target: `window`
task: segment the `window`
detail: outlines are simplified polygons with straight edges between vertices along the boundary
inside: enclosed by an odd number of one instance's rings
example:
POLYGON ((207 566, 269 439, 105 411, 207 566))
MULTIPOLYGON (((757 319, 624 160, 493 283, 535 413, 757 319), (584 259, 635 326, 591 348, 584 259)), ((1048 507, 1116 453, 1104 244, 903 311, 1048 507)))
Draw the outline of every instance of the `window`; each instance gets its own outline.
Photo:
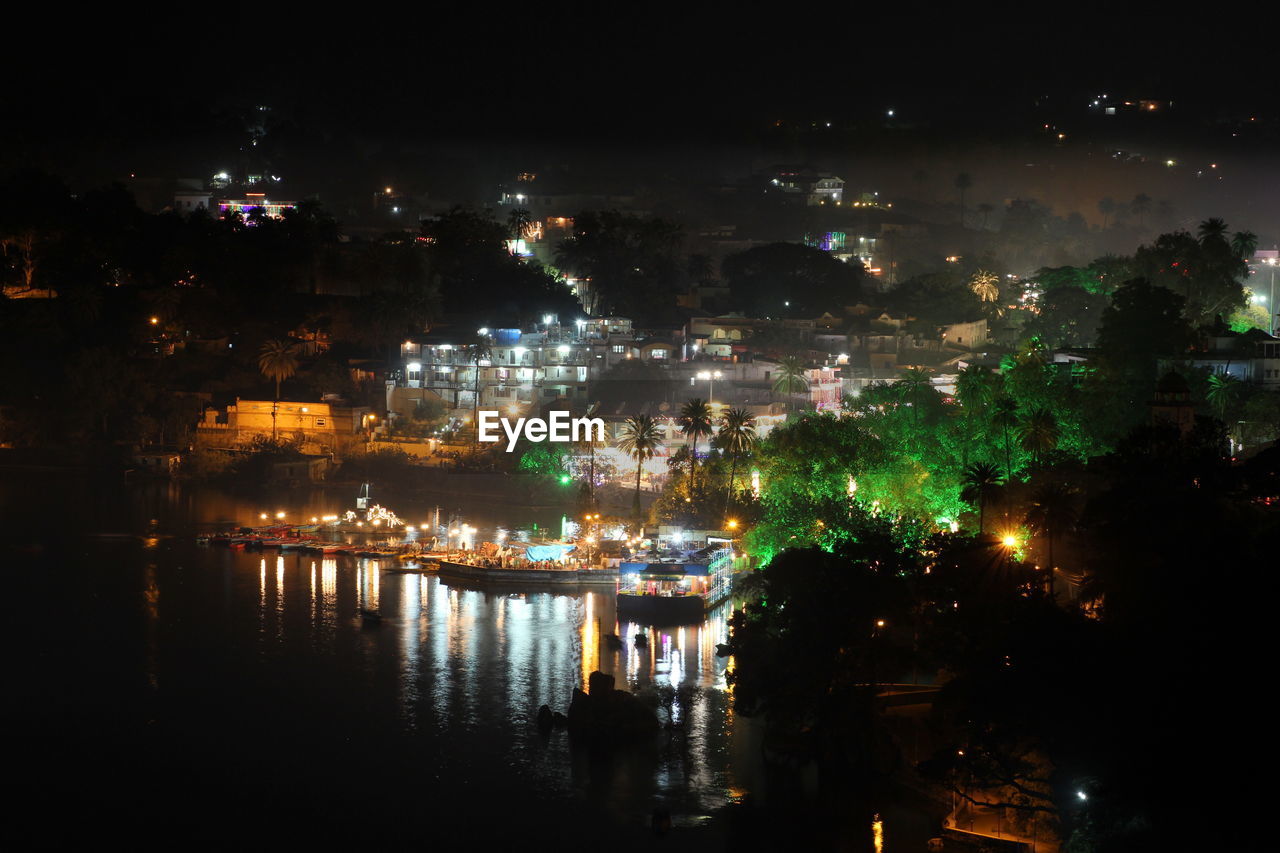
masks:
POLYGON ((616 354, 621 354, 625 352, 625 345, 613 345, 612 352, 616 354))
POLYGON ((325 418, 315 418, 315 427, 325 427, 327 422, 325 418))
POLYGON ((656 349, 651 352, 651 358, 655 360, 662 360, 666 359, 668 354, 667 350, 663 349, 656 349))

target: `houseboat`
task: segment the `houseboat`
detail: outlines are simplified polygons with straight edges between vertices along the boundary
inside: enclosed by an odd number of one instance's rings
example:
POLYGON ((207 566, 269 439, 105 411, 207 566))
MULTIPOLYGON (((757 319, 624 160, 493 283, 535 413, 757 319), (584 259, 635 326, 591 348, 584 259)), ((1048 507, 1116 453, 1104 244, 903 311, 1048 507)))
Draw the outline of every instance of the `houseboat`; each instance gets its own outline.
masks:
POLYGON ((702 622, 707 609, 728 597, 734 569, 734 553, 732 548, 709 548, 679 556, 621 562, 618 569, 617 608, 619 617, 649 624, 673 624, 702 622))

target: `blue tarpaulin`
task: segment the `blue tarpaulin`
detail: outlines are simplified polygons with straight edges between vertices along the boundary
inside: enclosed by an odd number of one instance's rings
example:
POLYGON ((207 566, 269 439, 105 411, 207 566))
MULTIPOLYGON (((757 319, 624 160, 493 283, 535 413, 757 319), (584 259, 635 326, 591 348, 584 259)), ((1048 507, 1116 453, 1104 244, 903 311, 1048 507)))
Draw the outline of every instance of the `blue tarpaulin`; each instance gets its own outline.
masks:
POLYGON ((567 544, 559 545, 531 545, 526 548, 525 557, 531 561, 559 560, 565 555, 575 550, 576 546, 567 544))

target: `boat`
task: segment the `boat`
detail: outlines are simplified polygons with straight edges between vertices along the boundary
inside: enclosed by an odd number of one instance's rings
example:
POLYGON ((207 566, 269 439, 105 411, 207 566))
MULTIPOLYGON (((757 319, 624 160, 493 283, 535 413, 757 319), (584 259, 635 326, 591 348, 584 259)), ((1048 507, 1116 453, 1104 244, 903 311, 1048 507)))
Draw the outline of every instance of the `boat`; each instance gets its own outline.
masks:
POLYGON ((733 568, 733 552, 731 548, 718 548, 653 560, 620 562, 617 592, 618 617, 631 619, 646 624, 685 624, 701 622, 707 609, 726 597, 733 568))

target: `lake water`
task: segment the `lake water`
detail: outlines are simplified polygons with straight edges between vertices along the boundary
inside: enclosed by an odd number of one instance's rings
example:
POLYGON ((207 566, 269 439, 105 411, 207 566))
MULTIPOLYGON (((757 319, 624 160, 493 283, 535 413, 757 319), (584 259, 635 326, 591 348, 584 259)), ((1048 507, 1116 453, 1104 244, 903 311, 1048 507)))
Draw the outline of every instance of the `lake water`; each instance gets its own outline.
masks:
MULTIPOLYGON (((17 626, 5 703, 6 729, 22 762, 19 819, 6 829, 24 846, 69 846, 116 837, 137 846, 294 846, 359 841, 558 849, 578 843, 612 849, 753 849, 767 838, 807 837, 825 849, 878 850, 870 804, 817 802, 798 797, 799 781, 776 779, 761 768, 758 723, 735 715, 724 675, 732 660, 715 657, 715 645, 727 639, 727 609, 716 610, 702 624, 670 629, 618 622, 611 589, 532 592, 475 588, 362 560, 196 546, 193 533, 233 524, 257 524, 261 511, 301 519, 346 509, 353 496, 316 489, 245 500, 208 488, 171 484, 109 485, 75 477, 4 472, 0 485, 8 591, 17 626), (601 754, 572 743, 564 731, 542 736, 533 723, 540 704, 566 712, 571 694, 595 668, 613 674, 623 689, 688 683, 701 689, 678 730, 637 746, 601 754), (670 809, 675 829, 658 839, 647 828, 654 807, 670 809), (358 616, 362 605, 380 610, 384 624, 365 628, 358 616), (602 642, 609 632, 625 638, 619 651, 602 642), (637 632, 650 637, 647 649, 634 644, 637 632)), ((441 515, 476 526, 479 541, 534 528, 559 532, 561 512, 467 504, 456 497, 441 515)), ((922 850, 928 822, 915 812, 884 805, 883 850, 922 850)), ((378 496, 411 523, 434 518, 436 503, 378 496)))

